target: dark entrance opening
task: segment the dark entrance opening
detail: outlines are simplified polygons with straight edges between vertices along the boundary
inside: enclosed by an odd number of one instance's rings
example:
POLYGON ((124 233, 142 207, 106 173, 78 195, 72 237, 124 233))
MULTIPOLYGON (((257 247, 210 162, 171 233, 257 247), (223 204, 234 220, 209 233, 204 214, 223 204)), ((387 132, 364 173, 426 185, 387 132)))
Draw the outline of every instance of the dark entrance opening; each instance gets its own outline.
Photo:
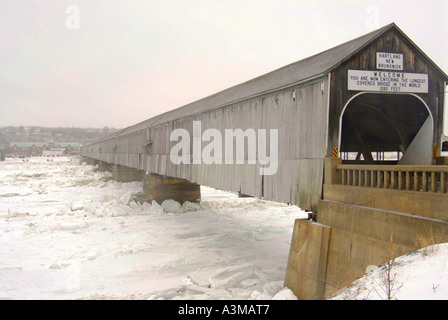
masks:
POLYGON ((448 151, 448 141, 446 141, 442 143, 442 151, 444 152, 448 151))
POLYGON ((413 95, 401 94, 385 94, 365 93, 354 98, 347 106, 343 115, 340 150, 343 163, 376 164, 396 164, 403 156, 429 116, 429 112, 424 103, 413 95))

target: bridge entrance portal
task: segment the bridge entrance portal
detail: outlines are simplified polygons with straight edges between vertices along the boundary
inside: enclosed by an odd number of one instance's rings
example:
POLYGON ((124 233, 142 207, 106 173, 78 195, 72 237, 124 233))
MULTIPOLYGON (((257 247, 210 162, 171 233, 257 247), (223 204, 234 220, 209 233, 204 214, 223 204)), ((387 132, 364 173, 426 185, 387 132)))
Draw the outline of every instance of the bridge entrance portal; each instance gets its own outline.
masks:
POLYGON ((433 119, 426 104, 418 96, 411 94, 394 94, 366 93, 362 92, 350 99, 346 105, 340 119, 340 141, 339 145, 340 155, 344 163, 373 164, 431 164, 432 154, 433 126, 433 119))

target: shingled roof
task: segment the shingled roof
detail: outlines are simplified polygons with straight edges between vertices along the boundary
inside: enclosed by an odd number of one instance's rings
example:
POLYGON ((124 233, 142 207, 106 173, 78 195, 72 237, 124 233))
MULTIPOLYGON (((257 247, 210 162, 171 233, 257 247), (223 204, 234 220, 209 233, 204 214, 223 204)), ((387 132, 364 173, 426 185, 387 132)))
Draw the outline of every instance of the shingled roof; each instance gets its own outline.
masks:
POLYGON ((364 48, 388 30, 394 28, 416 47, 425 58, 439 70, 444 77, 448 79, 444 72, 434 63, 393 23, 391 23, 379 29, 315 55, 293 63, 248 81, 229 88, 212 95, 154 117, 119 131, 114 136, 119 136, 171 121, 195 115, 236 103, 240 101, 292 86, 323 76, 364 48))

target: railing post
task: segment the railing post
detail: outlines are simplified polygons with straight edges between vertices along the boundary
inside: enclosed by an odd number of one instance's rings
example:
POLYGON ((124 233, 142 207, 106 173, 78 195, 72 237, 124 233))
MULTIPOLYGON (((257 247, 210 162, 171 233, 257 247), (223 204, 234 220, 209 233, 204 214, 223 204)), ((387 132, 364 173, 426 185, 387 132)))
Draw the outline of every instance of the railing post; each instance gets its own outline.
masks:
POLYGON ((436 172, 431 172, 431 192, 435 192, 439 191, 437 189, 437 187, 436 172))
POLYGON ((405 178, 406 182, 405 180, 406 189, 407 191, 411 190, 411 173, 408 171, 406 171, 405 174, 406 180, 405 178))
POLYGON ((370 171, 366 170, 363 172, 365 173, 364 178, 365 182, 364 180, 364 186, 366 187, 370 187, 371 184, 370 179, 370 171))
POLYGON ((440 175, 440 192, 442 193, 446 193, 446 174, 445 172, 441 172, 440 175))
POLYGON ((337 170, 337 165, 343 164, 342 163, 342 159, 338 157, 339 158, 333 157, 326 157, 325 160, 324 168, 325 172, 325 181, 324 179, 325 184, 341 184, 342 182, 342 174, 341 170, 337 170))
POLYGON ((428 179, 427 172, 422 172, 422 191, 427 192, 428 190, 428 179))
POLYGON ((376 181, 375 177, 376 178, 375 172, 376 171, 372 170, 370 172, 370 183, 371 181, 370 187, 374 188, 375 186, 376 188, 376 181))
POLYGON ((379 170, 377 172, 377 188, 382 188, 383 184, 383 171, 379 170))
POLYGON ((398 176, 398 190, 402 190, 403 188, 403 173, 400 171, 397 172, 398 176))
POLYGON ((398 182, 397 179, 397 172, 393 171, 391 171, 391 188, 393 189, 397 189, 398 182))
POLYGON ((390 180, 391 182, 390 175, 391 173, 388 171, 384 171, 384 188, 389 188, 390 186, 390 180))
POLYGON ((417 171, 414 171, 414 186, 413 190, 415 191, 419 191, 420 187, 420 183, 419 174, 417 171))

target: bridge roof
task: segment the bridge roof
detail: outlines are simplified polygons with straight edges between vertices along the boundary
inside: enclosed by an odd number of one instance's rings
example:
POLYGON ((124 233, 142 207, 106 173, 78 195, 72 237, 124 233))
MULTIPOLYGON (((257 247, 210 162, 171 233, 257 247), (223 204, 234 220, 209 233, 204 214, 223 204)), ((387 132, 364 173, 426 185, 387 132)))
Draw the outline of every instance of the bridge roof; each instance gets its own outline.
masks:
POLYGON ((126 135, 143 129, 179 119, 185 118, 233 104, 238 102, 305 82, 324 76, 341 64, 349 59, 355 54, 364 48, 388 30, 394 28, 416 47, 419 52, 448 80, 448 76, 433 62, 393 23, 391 23, 381 28, 342 44, 302 60, 295 62, 273 71, 248 81, 229 88, 186 105, 154 117, 137 124, 121 130, 108 137, 126 135))

